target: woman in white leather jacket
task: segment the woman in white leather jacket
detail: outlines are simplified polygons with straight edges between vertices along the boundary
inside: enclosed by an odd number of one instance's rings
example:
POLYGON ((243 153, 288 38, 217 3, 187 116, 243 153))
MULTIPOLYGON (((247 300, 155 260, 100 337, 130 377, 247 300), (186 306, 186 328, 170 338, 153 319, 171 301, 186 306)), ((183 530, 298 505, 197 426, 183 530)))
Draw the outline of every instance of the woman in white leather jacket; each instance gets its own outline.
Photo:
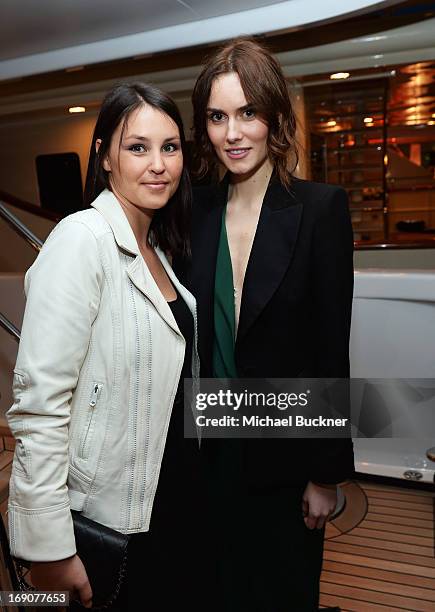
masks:
MULTIPOLYGON (((149 577, 145 598, 151 602, 150 588, 163 570, 170 581, 172 551, 164 534, 183 523, 181 506, 170 502, 180 494, 174 458, 182 449, 180 376, 197 377, 199 368, 196 346, 196 307, 194 297, 177 281, 166 255, 187 255, 190 200, 190 182, 182 160, 185 146, 182 122, 174 102, 157 88, 139 83, 117 85, 104 99, 94 132, 87 181, 87 197, 90 208, 66 217, 53 231, 24 279, 27 301, 14 379, 14 403, 6 416, 17 443, 13 462, 8 513, 12 555, 32 562, 31 577, 38 589, 71 591, 87 607, 91 606, 92 594, 84 566, 77 555, 70 509, 78 510, 91 519, 121 532, 138 535, 136 550, 143 548, 142 567, 149 577)), ((167 609, 161 599, 153 610, 167 609)), ((194 461, 198 443, 189 448, 194 461)), ((125 599, 118 609, 128 610, 125 599)), ((188 491, 186 477, 182 486, 188 491)))

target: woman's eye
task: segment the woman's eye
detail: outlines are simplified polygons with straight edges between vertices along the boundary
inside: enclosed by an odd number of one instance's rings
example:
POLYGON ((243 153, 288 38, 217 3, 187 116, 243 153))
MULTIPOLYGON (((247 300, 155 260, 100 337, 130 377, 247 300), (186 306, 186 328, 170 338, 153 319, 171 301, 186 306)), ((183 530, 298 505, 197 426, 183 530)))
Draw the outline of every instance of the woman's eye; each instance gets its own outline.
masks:
POLYGON ((144 145, 142 144, 134 144, 129 147, 129 150, 135 153, 142 153, 146 151, 146 149, 144 145))
POLYGON ((168 143, 164 145, 162 150, 166 153, 172 153, 178 150, 179 147, 176 144, 172 143, 168 143))
POLYGON ((245 118, 250 119, 255 118, 255 110, 253 109, 246 109, 243 114, 245 118))
POLYGON ((212 122, 220 122, 223 120, 224 116, 224 114, 219 112, 212 112, 214 113, 210 113, 209 118, 212 122))

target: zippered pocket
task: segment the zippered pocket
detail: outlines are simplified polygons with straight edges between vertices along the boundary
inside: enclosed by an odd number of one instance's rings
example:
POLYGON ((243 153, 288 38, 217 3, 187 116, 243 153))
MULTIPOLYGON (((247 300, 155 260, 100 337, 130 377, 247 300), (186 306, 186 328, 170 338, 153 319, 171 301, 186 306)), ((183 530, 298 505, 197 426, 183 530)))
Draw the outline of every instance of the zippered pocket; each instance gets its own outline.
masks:
POLYGON ((94 382, 92 388, 88 406, 88 412, 79 449, 79 455, 84 459, 88 458, 91 443, 95 424, 95 419, 98 403, 100 399, 103 387, 103 383, 99 382, 94 382))
POLYGON ((28 480, 31 480, 31 461, 30 452, 28 448, 28 441, 30 437, 25 421, 16 421, 13 427, 13 431, 16 442, 14 453, 13 464, 12 470, 18 475, 28 480))

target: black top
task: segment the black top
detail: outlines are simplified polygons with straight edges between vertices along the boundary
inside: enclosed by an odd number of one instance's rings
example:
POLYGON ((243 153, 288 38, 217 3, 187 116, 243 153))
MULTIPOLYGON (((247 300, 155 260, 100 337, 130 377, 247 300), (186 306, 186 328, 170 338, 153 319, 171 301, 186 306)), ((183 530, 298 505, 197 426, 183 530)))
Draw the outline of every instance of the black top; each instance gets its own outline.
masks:
POLYGON ((191 313, 185 302, 177 292, 177 299, 168 303, 169 307, 170 307, 179 328, 186 342, 185 352, 183 366, 181 374, 180 381, 177 393, 177 397, 183 394, 183 386, 184 378, 192 378, 192 371, 191 367, 192 361, 193 337, 194 331, 193 318, 191 313))
POLYGON ((186 521, 190 519, 198 502, 201 491, 201 487, 199 479, 199 449, 197 439, 184 438, 184 378, 192 378, 191 368, 194 331, 194 326, 192 314, 181 296, 177 292, 177 299, 168 303, 180 330, 186 341, 185 353, 183 366, 171 416, 159 478, 156 496, 154 501, 150 527, 151 531, 162 530, 167 535, 181 527, 186 528, 186 521))

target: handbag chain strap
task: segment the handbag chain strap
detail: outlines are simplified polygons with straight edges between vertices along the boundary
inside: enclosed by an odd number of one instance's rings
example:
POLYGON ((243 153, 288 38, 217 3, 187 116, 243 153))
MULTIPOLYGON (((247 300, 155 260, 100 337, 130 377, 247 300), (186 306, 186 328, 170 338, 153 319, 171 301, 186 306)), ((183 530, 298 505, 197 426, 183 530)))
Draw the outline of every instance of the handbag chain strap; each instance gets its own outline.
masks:
POLYGON ((15 566, 17 571, 17 575, 19 587, 21 591, 34 591, 37 589, 31 585, 26 581, 25 576, 25 569, 24 567, 18 560, 14 560, 15 566))
POLYGON ((93 608, 92 609, 100 610, 109 608, 115 601, 119 594, 127 569, 127 548, 126 548, 120 567, 118 574, 118 577, 116 586, 111 597, 104 605, 93 608))
MULTIPOLYGON (((116 586, 109 600, 100 606, 92 606, 92 610, 101 610, 109 608, 114 603, 118 596, 127 570, 127 548, 120 565, 116 586)), ((14 561, 16 568, 19 587, 21 591, 27 592, 36 590, 36 588, 28 583, 25 578, 25 567, 17 560, 14 561)))

